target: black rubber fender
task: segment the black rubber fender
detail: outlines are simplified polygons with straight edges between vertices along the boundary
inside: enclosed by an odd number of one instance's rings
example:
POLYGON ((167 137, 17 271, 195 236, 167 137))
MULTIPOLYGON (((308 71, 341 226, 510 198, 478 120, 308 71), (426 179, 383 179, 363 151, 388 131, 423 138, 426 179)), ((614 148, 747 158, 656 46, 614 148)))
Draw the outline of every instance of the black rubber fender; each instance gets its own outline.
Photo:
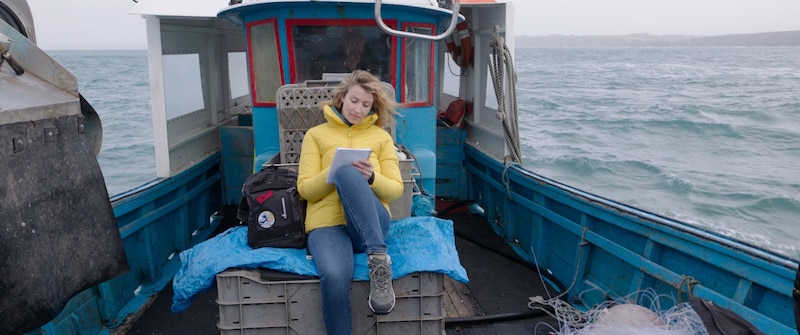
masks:
POLYGON ((72 297, 84 290, 128 272, 129 267, 120 233, 99 165, 90 146, 82 133, 83 115, 71 115, 40 120, 0 125, 0 138, 9 140, 0 144, 0 167, 6 182, 0 184, 0 269, 4 270, 0 278, 0 334, 24 334, 42 326, 57 316, 72 297))

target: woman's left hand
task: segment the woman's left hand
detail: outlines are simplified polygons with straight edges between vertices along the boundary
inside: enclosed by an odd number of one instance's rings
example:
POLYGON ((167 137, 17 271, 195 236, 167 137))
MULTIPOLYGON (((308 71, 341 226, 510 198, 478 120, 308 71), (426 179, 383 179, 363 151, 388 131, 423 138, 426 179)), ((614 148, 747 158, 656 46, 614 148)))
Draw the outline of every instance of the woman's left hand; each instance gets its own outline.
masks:
POLYGON ((374 171, 373 167, 370 161, 368 160, 358 160, 353 162, 354 167, 361 172, 365 179, 369 180, 372 175, 373 175, 374 171))

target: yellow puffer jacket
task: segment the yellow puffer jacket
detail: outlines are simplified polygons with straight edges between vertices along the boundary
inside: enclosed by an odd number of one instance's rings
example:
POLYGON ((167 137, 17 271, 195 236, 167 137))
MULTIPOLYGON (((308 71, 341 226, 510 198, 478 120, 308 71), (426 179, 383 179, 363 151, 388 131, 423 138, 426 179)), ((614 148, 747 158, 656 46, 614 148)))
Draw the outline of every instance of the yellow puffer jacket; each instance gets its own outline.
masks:
POLYGON ((403 193, 403 184, 394 143, 389 133, 374 124, 378 115, 370 114, 357 124, 348 126, 341 114, 328 106, 324 106, 324 116, 327 122, 308 129, 303 139, 297 182, 299 195, 307 201, 307 208, 305 225, 307 233, 316 228, 346 224, 341 202, 333 184, 327 184, 325 181, 337 147, 358 148, 368 148, 372 150, 370 160, 374 168, 375 177, 371 186, 372 190, 389 211, 388 203, 401 197, 403 193))

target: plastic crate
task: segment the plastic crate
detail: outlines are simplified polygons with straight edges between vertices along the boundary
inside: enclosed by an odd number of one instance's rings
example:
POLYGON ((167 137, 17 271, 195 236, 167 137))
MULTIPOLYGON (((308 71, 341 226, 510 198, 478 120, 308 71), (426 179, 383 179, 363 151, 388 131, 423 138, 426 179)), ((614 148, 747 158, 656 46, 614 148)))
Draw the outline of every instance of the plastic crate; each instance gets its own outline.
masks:
POLYGON ((416 181, 412 173, 413 161, 410 159, 400 159, 399 165, 404 185, 404 191, 402 197, 389 203, 391 215, 393 219, 399 219, 411 216, 411 209, 413 196, 416 185, 416 181))
MULTIPOLYGON (((325 334, 318 279, 309 277, 302 279, 289 280, 264 278, 261 270, 239 270, 233 269, 221 273, 216 276, 218 293, 219 317, 218 327, 221 335, 254 335, 293 334, 304 335, 325 334)), ((405 335, 444 334, 445 304, 442 273, 418 272, 393 281, 396 298, 395 309, 389 315, 376 315, 368 308, 369 283, 365 281, 355 281, 351 286, 351 296, 353 312, 353 333, 360 335, 375 335, 400 334, 405 335)))

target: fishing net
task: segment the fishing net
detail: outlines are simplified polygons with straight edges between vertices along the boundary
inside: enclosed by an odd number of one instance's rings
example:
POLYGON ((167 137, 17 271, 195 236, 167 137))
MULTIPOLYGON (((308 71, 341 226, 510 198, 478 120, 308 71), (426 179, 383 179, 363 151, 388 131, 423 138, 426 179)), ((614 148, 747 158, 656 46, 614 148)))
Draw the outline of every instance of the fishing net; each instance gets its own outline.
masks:
MULTIPOLYGON (((653 289, 645 289, 613 301, 607 301, 584 312, 578 310, 563 300, 557 299, 551 299, 545 300, 540 297, 532 297, 529 306, 534 309, 536 305, 548 305, 553 308, 553 316, 559 321, 560 329, 552 329, 552 334, 563 335, 596 335, 605 334, 628 335, 709 335, 700 317, 694 310, 689 302, 676 303, 675 299, 669 296, 656 294, 653 289), (672 307, 662 310, 663 302, 669 302, 672 307)), ((543 326, 552 328, 548 324, 543 326)))

